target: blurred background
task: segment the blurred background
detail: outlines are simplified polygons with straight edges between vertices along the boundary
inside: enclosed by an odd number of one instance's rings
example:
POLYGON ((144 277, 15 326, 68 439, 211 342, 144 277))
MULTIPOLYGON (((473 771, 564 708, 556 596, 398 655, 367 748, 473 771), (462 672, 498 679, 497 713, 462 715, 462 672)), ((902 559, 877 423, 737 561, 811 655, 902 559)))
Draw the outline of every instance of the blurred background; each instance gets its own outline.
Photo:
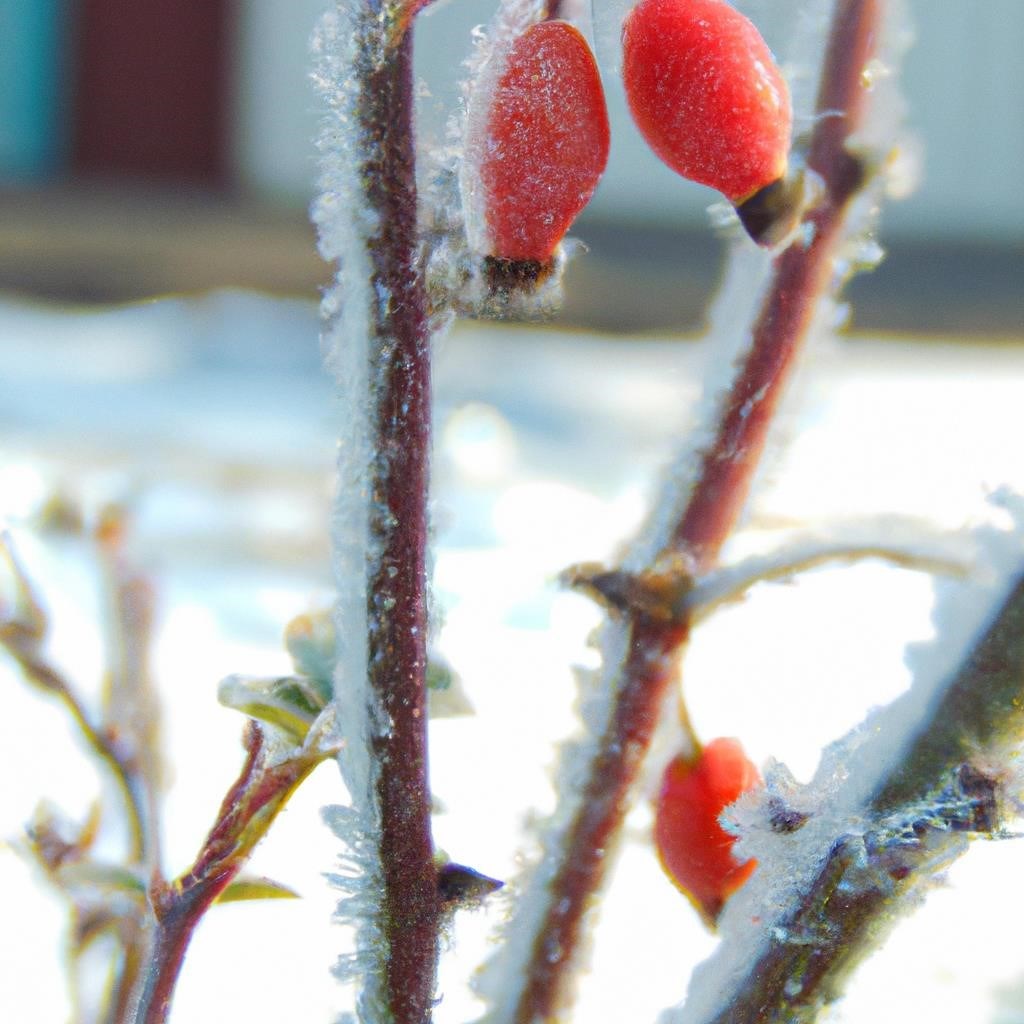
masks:
MULTIPOLYGON (((0 0, 0 292, 88 303, 129 300, 156 294, 242 285, 313 299, 330 272, 317 258, 305 209, 314 189, 317 104, 309 80, 308 40, 324 0, 0 0)), ((882 233, 890 257, 884 273, 863 276, 852 288, 858 328, 1005 335, 1024 328, 1024 191, 1020 186, 1024 154, 1024 5, 1018 0, 965 4, 960 0, 907 0, 918 36, 904 73, 912 128, 923 152, 921 185, 910 199, 887 210, 882 233)), ((608 75, 614 142, 611 166, 594 202, 575 231, 592 249, 573 269, 563 322, 612 330, 697 328, 719 263, 720 245, 707 228, 706 208, 716 196, 673 176, 649 154, 628 120, 619 82, 608 75)), ((457 68, 468 52, 470 28, 489 19, 493 1, 438 0, 417 26, 425 140, 439 137, 456 97, 457 68)), ((796 5, 750 1, 770 42, 779 50, 796 5)), ((598 8, 598 35, 616 16, 598 8)))

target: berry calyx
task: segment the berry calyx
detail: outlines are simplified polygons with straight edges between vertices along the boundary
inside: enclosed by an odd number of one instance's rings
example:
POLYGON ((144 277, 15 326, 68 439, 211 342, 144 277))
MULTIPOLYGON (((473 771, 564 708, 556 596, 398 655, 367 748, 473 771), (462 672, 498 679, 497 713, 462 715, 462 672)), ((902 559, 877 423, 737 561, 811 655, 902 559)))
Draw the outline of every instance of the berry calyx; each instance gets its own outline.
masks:
POLYGON ((596 61, 583 35, 566 21, 552 20, 531 25, 500 57, 501 67, 491 70, 490 82, 482 82, 470 106, 466 148, 468 173, 463 182, 469 240, 477 251, 496 260, 548 262, 570 225, 591 198, 607 162, 610 138, 606 106, 596 61))
POLYGON ((740 204, 783 177, 786 171, 792 123, 791 103, 787 86, 764 41, 753 24, 724 0, 641 0, 626 17, 623 30, 623 77, 629 108, 640 131, 657 156, 681 176, 716 189, 735 204, 740 204))
POLYGON ((736 739, 719 738, 706 745, 696 758, 679 756, 670 761, 664 772, 655 810, 654 840, 664 871, 677 887, 693 901, 707 923, 714 924, 729 896, 744 884, 756 867, 756 860, 740 862, 733 857, 732 850, 735 839, 724 830, 719 822, 720 813, 741 795, 760 783, 760 775, 736 739))

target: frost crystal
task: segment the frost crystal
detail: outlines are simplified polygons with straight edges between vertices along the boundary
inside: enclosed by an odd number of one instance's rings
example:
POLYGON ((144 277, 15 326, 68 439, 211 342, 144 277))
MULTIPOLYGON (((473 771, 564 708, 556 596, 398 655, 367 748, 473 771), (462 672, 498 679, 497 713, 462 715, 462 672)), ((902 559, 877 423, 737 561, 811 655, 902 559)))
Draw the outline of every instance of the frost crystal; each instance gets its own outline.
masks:
POLYGON ((374 143, 360 128, 360 84, 385 58, 380 31, 362 23, 360 10, 343 1, 323 17, 312 43, 316 64, 314 79, 326 108, 320 139, 321 161, 320 192, 312 211, 323 257, 340 262, 336 281, 325 293, 322 305, 324 358, 338 385, 339 436, 337 489, 332 526, 333 567, 337 590, 335 617, 337 649, 334 683, 338 731, 343 742, 338 762, 352 801, 352 809, 332 808, 324 818, 346 846, 343 870, 332 877, 346 895, 339 906, 339 916, 356 927, 355 971, 341 971, 343 977, 360 983, 358 1014, 361 1021, 381 1021, 385 1016, 378 988, 379 966, 388 953, 372 910, 380 898, 381 868, 378 845, 379 810, 375 793, 377 768, 369 753, 373 706, 367 675, 366 563, 370 556, 368 472, 373 456, 371 425, 373 413, 370 348, 376 305, 381 299, 371 287, 373 276, 369 254, 378 223, 377 213, 366 204, 361 186, 362 170, 374 143))
MULTIPOLYGON (((827 857, 836 856, 837 844, 852 866, 844 875, 844 884, 879 889, 892 884, 890 874, 876 872, 880 858, 889 865, 909 841, 912 847, 929 828, 944 833, 977 826, 971 815, 986 813, 972 793, 971 780, 960 774, 932 803, 910 806, 882 816, 872 811, 871 802, 898 768, 968 655, 1024 573, 1024 498, 1001 492, 993 501, 1010 514, 1010 529, 987 525, 975 530, 976 570, 969 580, 937 579, 934 613, 935 639, 908 648, 906 659, 914 677, 910 689, 890 706, 873 711, 862 724, 826 748, 813 781, 798 787, 785 767, 774 763, 767 769, 765 788, 745 795, 726 813, 731 829, 737 833, 736 857, 758 859, 758 870, 728 905, 721 920, 723 942, 717 953, 694 973, 685 1010, 667 1015, 672 1021, 702 1024, 723 1009, 721 1001, 733 992, 770 941, 814 941, 788 932, 784 923, 792 918, 827 857)), ((942 842, 936 845, 934 871, 962 849, 960 842, 942 842)), ((922 849, 913 850, 915 869, 921 866, 922 849)))

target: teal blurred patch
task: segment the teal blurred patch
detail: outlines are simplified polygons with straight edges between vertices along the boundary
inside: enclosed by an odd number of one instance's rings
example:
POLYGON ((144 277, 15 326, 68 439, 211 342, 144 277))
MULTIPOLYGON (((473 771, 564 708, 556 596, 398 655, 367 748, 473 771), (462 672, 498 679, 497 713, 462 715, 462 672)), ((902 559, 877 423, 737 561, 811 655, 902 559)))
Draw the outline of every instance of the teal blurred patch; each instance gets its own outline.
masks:
POLYGON ((68 112, 67 96, 69 23, 73 18, 70 0, 0 0, 0 180, 30 180, 46 176, 59 169, 66 152, 68 112))

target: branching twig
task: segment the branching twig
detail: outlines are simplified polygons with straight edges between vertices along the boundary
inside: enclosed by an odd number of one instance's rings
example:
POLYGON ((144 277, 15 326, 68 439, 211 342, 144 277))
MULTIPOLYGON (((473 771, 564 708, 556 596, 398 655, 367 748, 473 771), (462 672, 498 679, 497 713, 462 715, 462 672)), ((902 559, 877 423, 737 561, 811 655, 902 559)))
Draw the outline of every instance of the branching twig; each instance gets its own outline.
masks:
POLYGON ((110 729, 96 722, 71 682, 43 653, 42 646, 48 627, 46 615, 34 593, 31 583, 17 559, 7 536, 3 535, 0 542, 13 579, 16 595, 16 605, 0 624, 0 643, 17 663, 27 681, 61 701, 89 748, 108 769, 124 800, 127 821, 131 842, 131 860, 140 864, 149 856, 152 818, 148 783, 141 775, 131 755, 110 729))
POLYGON ((167 1018, 172 994, 191 938, 202 916, 236 876, 296 788, 326 754, 314 745, 282 760, 275 759, 273 748, 259 724, 249 721, 245 742, 248 756, 238 779, 225 796, 216 821, 191 869, 170 884, 156 880, 150 894, 154 920, 141 970, 141 990, 131 1020, 135 1024, 162 1024, 167 1018))
MULTIPOLYGON (((818 117, 807 164, 823 181, 823 195, 807 213, 795 239, 776 260, 773 280, 754 328, 751 348, 728 395, 714 440, 703 456, 696 482, 670 533, 670 541, 660 557, 680 556, 699 574, 713 566, 742 509, 780 398, 791 375, 820 298, 831 292, 835 254, 850 201, 866 181, 865 163, 848 151, 845 144, 860 122, 867 88, 862 73, 873 53, 882 13, 882 0, 837 0, 817 103, 818 117)), ((551 876, 541 895, 543 909, 529 922, 510 925, 530 928, 530 948, 522 974, 494 1009, 494 1020, 518 1024, 554 1020, 564 1008, 585 914, 604 879, 609 858, 674 673, 676 658, 689 636, 689 622, 662 623, 635 611, 626 623, 621 666, 612 709, 586 772, 586 778, 568 827, 545 854, 551 876)))

